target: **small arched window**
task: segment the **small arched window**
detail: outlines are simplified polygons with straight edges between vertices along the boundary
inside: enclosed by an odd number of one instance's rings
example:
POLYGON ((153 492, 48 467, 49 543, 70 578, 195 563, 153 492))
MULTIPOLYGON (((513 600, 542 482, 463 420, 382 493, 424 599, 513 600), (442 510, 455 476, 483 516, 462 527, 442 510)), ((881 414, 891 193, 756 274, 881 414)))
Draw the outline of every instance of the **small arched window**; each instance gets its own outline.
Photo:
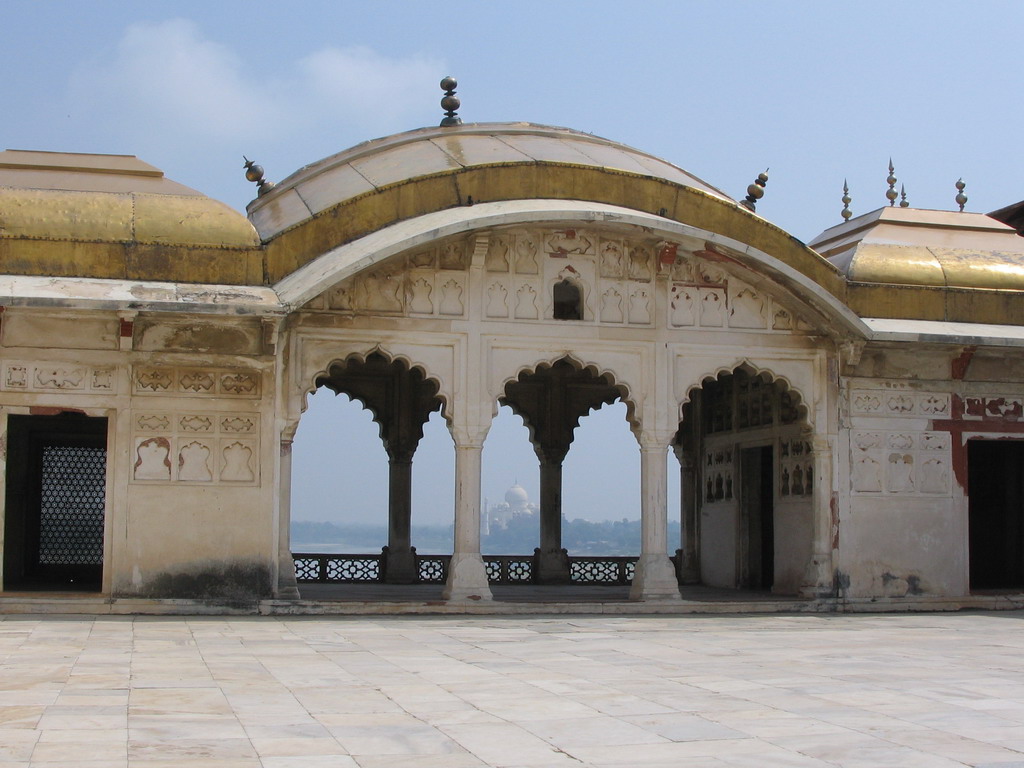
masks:
POLYGON ((579 286, 568 279, 564 279, 553 286, 553 315, 556 320, 583 320, 582 301, 582 294, 579 286))

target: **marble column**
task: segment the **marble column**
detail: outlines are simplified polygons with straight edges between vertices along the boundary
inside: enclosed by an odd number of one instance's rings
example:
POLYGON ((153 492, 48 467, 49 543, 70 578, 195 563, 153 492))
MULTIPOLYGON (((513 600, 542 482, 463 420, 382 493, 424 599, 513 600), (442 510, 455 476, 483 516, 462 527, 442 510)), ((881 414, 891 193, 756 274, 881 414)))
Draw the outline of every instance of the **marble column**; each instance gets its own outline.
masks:
POLYGON ((698 584, 700 579, 698 519, 697 517, 698 501, 696 494, 696 466, 695 457, 687 452, 681 452, 679 457, 680 461, 680 483, 681 529, 679 556, 680 560, 679 571, 680 581, 684 584, 698 584))
POLYGON ((569 560, 566 550, 562 548, 562 462, 542 458, 540 462, 540 547, 535 550, 536 580, 544 584, 568 584, 570 580, 570 569, 569 560))
POLYGON ((832 544, 835 511, 833 507, 832 494, 832 453, 831 444, 825 435, 815 435, 812 440, 813 463, 814 471, 813 479, 814 485, 812 498, 813 510, 812 553, 805 570, 803 582, 800 591, 801 595, 808 597, 823 597, 832 596, 834 591, 833 581, 832 544))
POLYGON ((480 551, 480 517, 482 441, 457 441, 455 451, 456 486, 455 491, 455 532, 454 551, 449 569, 447 582, 443 592, 443 599, 451 601, 488 601, 492 599, 486 572, 480 551))
POLYGON ((403 584, 413 583, 418 579, 415 558, 415 550, 411 545, 412 483, 412 458, 401 457, 389 459, 389 528, 386 552, 384 581, 388 583, 403 584))
POLYGON ((299 599, 300 595, 297 586, 294 563, 290 547, 290 512, 292 465, 292 439, 283 437, 280 439, 278 506, 278 565, 277 584, 274 591, 275 597, 279 599, 299 599))
POLYGON ((667 466, 666 455, 669 439, 661 440, 642 436, 640 448, 641 454, 641 551, 630 593, 630 600, 647 601, 679 600, 680 596, 676 572, 668 556, 667 523, 667 466))

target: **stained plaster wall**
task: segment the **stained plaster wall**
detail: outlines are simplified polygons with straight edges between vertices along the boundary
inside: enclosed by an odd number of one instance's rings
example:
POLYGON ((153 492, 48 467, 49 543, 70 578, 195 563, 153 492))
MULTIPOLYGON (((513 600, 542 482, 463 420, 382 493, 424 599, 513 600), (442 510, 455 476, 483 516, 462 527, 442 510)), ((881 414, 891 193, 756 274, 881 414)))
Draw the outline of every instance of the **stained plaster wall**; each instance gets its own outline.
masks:
POLYGON ((969 593, 967 465, 967 442, 972 439, 1024 439, 1024 391, 1020 375, 1024 370, 1024 353, 1018 349, 928 345, 870 344, 841 381, 843 471, 839 480, 840 512, 836 533, 838 581, 845 594, 855 597, 938 595, 960 596, 969 593))
POLYGON ((3 357, 0 372, 0 404, 6 412, 46 414, 70 409, 109 419, 103 592, 117 595, 232 598, 268 595, 276 579, 273 473, 275 466, 273 357, 264 348, 264 329, 258 319, 127 313, 7 309, 2 324, 3 357))

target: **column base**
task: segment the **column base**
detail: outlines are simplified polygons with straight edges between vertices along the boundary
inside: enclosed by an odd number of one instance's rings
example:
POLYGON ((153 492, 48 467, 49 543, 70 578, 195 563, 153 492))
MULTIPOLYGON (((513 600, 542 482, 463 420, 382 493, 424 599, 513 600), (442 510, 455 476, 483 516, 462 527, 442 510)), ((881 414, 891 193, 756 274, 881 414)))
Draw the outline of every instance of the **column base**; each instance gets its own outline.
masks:
POLYGON ((695 557, 688 557, 683 549, 677 549, 676 553, 678 565, 678 578, 680 584, 700 584, 700 579, 699 568, 695 557))
POLYGON ((401 548, 393 548, 386 545, 382 550, 384 557, 384 582, 392 584, 411 584, 418 581, 418 574, 415 556, 415 547, 401 548))
POLYGON ((477 553, 457 553, 452 556, 449 568, 447 582, 442 593, 443 599, 447 601, 491 601, 492 597, 485 567, 481 555, 477 553))
POLYGON ((840 584, 841 574, 832 574, 832 559, 830 554, 815 554, 811 558, 804 572, 803 584, 799 590, 800 596, 808 598, 838 597, 839 589, 844 585, 840 584))
POLYGON ((534 576, 534 582, 540 584, 569 584, 571 580, 570 564, 567 550, 559 549, 543 550, 537 547, 534 554, 535 571, 534 576))
POLYGON ((630 592, 630 600, 639 601, 677 601, 681 600, 675 568, 666 553, 665 555, 642 555, 637 563, 633 581, 630 592))
POLYGON ((273 592, 275 599, 292 600, 299 600, 300 596, 295 575, 294 561, 289 553, 287 557, 280 557, 279 562, 277 585, 273 592))

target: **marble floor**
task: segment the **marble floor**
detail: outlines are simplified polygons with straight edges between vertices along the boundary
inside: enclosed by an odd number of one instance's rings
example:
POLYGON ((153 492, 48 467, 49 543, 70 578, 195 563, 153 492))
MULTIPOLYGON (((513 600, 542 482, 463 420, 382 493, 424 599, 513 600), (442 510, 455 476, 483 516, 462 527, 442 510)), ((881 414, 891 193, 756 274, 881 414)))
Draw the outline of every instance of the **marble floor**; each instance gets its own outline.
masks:
POLYGON ((944 614, 613 617, 106 617, 9 615, 0 617, 0 767, 335 768, 517 766, 539 768, 595 766, 801 768, 844 766, 851 768, 1024 768, 1024 611, 944 614))

